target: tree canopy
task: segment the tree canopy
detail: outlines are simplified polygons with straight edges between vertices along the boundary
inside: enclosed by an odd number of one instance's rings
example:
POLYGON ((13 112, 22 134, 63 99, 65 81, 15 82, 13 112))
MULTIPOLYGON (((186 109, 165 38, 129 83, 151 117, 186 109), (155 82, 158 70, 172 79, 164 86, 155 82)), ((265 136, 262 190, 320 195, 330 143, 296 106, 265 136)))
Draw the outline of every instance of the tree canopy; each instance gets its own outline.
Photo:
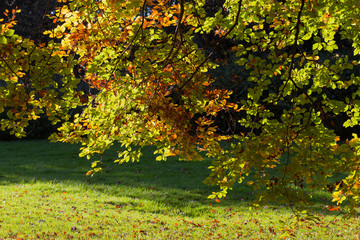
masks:
MULTIPOLYGON (((306 207, 312 195, 303 189, 333 189, 333 201, 338 204, 346 202, 347 211, 353 215, 359 202, 360 186, 360 141, 355 133, 349 139, 341 139, 334 133, 332 117, 339 115, 345 115, 344 127, 356 127, 360 118, 359 84, 360 22, 359 14, 360 4, 357 0, 227 0, 215 5, 214 1, 174 0, 57 0, 62 4, 48 16, 53 22, 55 27, 45 30, 41 41, 18 35, 13 29, 16 24, 16 15, 21 14, 20 9, 10 9, 5 12, 6 18, 0 20, 0 113, 4 112, 8 116, 0 121, 2 131, 8 129, 19 138, 26 135, 24 128, 41 114, 46 114, 53 124, 62 123, 61 127, 51 136, 52 140, 83 144, 80 155, 89 157, 105 151, 116 141, 124 145, 116 162, 140 161, 142 147, 150 145, 156 146, 156 160, 165 160, 170 156, 178 156, 187 161, 201 160, 205 155, 213 160, 210 175, 204 182, 220 186, 219 192, 215 192, 209 197, 222 199, 235 183, 251 184, 258 194, 256 204, 271 201, 306 207), (219 83, 214 73, 230 58, 236 72, 227 81, 232 83, 232 90, 219 83), (229 134, 223 134, 219 129, 218 115, 222 113, 236 114, 237 125, 242 126, 229 134), (339 173, 345 176, 341 182, 331 182, 331 177, 339 173), (242 95, 236 99, 232 93, 241 91, 242 95), (89 89, 85 91, 78 86, 85 83, 89 89), (350 51, 341 48, 346 45, 350 51)), ((89 175, 101 170, 98 161, 94 161, 89 175)))

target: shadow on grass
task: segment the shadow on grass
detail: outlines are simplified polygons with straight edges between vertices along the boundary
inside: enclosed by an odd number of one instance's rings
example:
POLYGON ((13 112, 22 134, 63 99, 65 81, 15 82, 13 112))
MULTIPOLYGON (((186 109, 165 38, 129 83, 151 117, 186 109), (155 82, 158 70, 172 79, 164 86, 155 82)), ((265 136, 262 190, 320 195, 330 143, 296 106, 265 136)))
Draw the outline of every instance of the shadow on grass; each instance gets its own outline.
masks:
MULTIPOLYGON (((175 159, 170 159, 166 162, 156 162, 152 148, 146 148, 141 162, 127 163, 120 165, 113 163, 119 149, 115 147, 105 154, 102 159, 104 171, 92 177, 84 175, 90 169, 91 161, 78 157, 79 146, 60 143, 50 143, 46 141, 33 140, 29 141, 0 142, 1 157, 0 162, 0 185, 8 184, 31 183, 38 181, 45 182, 65 182, 69 184, 80 185, 85 188, 98 190, 114 196, 123 195, 132 198, 142 198, 160 203, 178 209, 195 202, 198 206, 210 203, 214 200, 208 200, 207 196, 218 189, 216 187, 208 186, 201 182, 209 175, 208 166, 212 163, 208 160, 200 162, 182 162, 175 159)), ((233 191, 229 192, 227 199, 220 203, 224 206, 231 206, 235 204, 246 204, 254 199, 254 191, 245 184, 236 186, 233 191)), ((324 206, 329 199, 321 194, 315 198, 315 204, 324 206)), ((316 213, 331 215, 337 214, 332 212, 325 212, 320 207, 314 209, 316 213)), ((120 203, 107 203, 117 205, 120 203)))

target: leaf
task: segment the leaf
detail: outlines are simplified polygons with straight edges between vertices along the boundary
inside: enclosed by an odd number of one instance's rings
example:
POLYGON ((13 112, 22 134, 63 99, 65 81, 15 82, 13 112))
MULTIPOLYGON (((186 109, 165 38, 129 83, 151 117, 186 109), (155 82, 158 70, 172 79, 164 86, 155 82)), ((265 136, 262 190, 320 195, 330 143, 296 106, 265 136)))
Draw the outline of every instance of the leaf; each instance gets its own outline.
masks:
POLYGON ((338 206, 336 207, 332 206, 328 206, 328 210, 331 211, 339 211, 339 207, 338 206))
POLYGON ((156 161, 162 161, 163 160, 163 156, 161 155, 156 157, 156 161))
POLYGON ((11 29, 9 29, 9 30, 5 32, 5 36, 10 37, 14 35, 15 30, 11 29))
POLYGON ((93 168, 94 168, 101 162, 99 161, 94 161, 91 166, 93 168))
POLYGON ((7 44, 7 38, 4 36, 0 36, 0 44, 5 44, 3 45, 7 44))

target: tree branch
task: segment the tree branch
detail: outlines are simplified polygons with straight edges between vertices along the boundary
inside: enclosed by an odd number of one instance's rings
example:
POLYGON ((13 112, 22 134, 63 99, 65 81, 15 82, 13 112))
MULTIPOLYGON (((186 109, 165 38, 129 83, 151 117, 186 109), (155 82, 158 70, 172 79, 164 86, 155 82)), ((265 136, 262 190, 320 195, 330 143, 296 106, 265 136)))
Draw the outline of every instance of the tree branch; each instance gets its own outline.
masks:
MULTIPOLYGON (((217 49, 220 45, 226 38, 235 28, 238 24, 241 10, 242 2, 242 0, 240 0, 238 4, 238 9, 234 24, 233 25, 225 35, 217 41, 215 47, 213 48, 217 49)), ((214 49, 205 59, 201 64, 199 64, 188 80, 187 80, 183 83, 179 89, 182 90, 184 86, 190 82, 194 77, 200 69, 210 58, 214 53, 214 49)))

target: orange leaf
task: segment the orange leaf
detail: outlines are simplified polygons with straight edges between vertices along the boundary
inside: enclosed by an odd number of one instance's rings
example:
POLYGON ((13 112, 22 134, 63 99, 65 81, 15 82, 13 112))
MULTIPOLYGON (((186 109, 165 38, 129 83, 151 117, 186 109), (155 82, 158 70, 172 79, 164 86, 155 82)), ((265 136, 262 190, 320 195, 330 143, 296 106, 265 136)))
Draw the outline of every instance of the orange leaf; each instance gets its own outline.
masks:
POLYGON ((339 209, 338 205, 337 207, 332 206, 328 206, 328 210, 331 211, 338 211, 339 209))

